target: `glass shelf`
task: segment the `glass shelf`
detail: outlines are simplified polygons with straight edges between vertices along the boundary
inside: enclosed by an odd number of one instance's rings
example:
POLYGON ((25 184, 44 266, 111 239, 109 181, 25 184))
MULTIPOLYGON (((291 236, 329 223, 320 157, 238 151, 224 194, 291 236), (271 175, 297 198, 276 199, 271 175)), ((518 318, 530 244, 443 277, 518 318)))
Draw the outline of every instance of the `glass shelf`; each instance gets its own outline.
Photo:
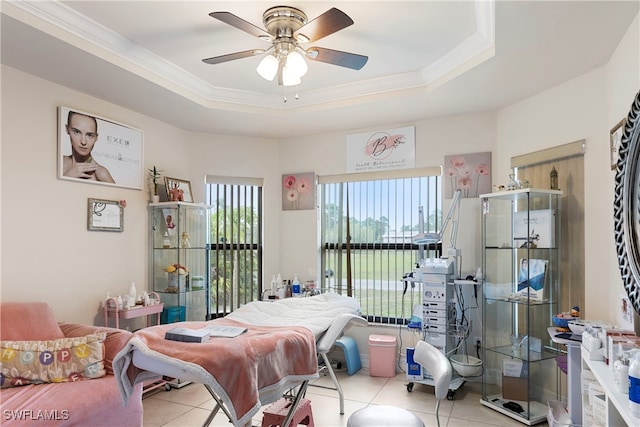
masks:
POLYGON ((210 316, 209 291, 210 268, 209 261, 209 232, 210 210, 208 206, 197 204, 180 202, 152 203, 149 208, 150 216, 150 290, 158 293, 167 310, 174 309, 175 312, 184 313, 184 320, 208 320, 210 316), (172 277, 167 270, 171 266, 179 268, 185 273, 172 277))
POLYGON ((560 259, 559 196, 563 193, 553 190, 522 189, 481 195, 483 250, 483 345, 482 404, 525 424, 534 425, 546 419, 547 401, 558 400, 558 370, 555 358, 561 353, 546 331, 552 323, 552 316, 558 312, 560 259), (523 409, 522 413, 510 409, 509 402, 517 402, 523 409), (517 354, 512 354, 512 341, 520 343, 517 354), (513 371, 513 361, 517 369, 513 371))

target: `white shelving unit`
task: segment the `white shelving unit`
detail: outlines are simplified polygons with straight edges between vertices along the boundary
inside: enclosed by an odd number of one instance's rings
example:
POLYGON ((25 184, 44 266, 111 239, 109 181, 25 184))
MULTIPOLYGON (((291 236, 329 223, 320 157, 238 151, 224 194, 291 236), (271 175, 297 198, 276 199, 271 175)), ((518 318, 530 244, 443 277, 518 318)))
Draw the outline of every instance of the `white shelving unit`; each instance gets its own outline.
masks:
POLYGON ((612 367, 599 360, 590 360, 589 354, 583 347, 581 352, 582 356, 582 367, 583 371, 582 380, 582 424, 584 427, 595 426, 622 426, 626 425, 630 427, 640 426, 640 419, 633 416, 628 407, 628 395, 621 392, 616 389, 614 384, 612 367), (598 398, 602 402, 596 401, 590 403, 589 395, 584 393, 588 388, 588 380, 585 380, 584 371, 588 371, 593 375, 594 379, 603 392, 598 398))

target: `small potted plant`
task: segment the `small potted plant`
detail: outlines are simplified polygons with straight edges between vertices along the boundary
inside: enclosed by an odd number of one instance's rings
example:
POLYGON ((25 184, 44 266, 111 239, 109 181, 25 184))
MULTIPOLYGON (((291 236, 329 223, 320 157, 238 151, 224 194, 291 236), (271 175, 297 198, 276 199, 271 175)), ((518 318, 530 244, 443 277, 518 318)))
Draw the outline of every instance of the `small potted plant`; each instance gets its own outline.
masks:
POLYGON ((160 177, 160 173, 161 171, 154 166, 153 165, 153 169, 149 169, 149 178, 153 185, 152 186, 153 193, 151 198, 153 203, 155 203, 159 202, 158 187, 158 180, 160 177))

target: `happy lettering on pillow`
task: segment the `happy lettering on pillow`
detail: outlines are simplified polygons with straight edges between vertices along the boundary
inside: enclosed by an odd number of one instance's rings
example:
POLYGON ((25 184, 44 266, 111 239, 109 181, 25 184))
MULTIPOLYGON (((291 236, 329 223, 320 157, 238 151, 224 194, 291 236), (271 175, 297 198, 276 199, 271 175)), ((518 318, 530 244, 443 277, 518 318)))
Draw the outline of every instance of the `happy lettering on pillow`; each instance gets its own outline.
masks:
POLYGON ((107 333, 97 333, 80 337, 66 338, 44 341, 0 341, 0 388, 7 388, 30 384, 34 384, 78 381, 99 378, 105 376, 104 359, 104 341, 107 333))

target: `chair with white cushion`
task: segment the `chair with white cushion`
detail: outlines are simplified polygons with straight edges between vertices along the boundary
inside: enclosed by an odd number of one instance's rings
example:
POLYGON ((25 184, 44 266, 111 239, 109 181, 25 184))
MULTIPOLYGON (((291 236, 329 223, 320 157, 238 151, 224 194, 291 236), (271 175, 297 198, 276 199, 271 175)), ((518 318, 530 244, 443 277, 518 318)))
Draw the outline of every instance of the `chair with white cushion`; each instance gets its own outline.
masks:
POLYGON ((438 426, 440 426, 439 414, 438 413, 441 401, 446 398, 448 391, 452 375, 452 368, 450 363, 446 356, 438 349, 432 345, 422 340, 416 344, 414 355, 414 360, 430 373, 434 382, 435 392, 435 396, 437 400, 436 407, 436 415, 438 426))
MULTIPOLYGON (((439 349, 422 340, 417 343, 414 353, 414 360, 430 373, 434 382, 436 400, 436 411, 437 423, 440 427, 439 412, 440 402, 447 396, 452 374, 452 368, 448 359, 439 349)), ((424 424, 419 417, 411 412, 401 408, 381 405, 373 405, 358 410, 349 417, 346 427, 369 427, 373 426, 380 427, 385 426, 400 427, 424 427, 424 424)))

